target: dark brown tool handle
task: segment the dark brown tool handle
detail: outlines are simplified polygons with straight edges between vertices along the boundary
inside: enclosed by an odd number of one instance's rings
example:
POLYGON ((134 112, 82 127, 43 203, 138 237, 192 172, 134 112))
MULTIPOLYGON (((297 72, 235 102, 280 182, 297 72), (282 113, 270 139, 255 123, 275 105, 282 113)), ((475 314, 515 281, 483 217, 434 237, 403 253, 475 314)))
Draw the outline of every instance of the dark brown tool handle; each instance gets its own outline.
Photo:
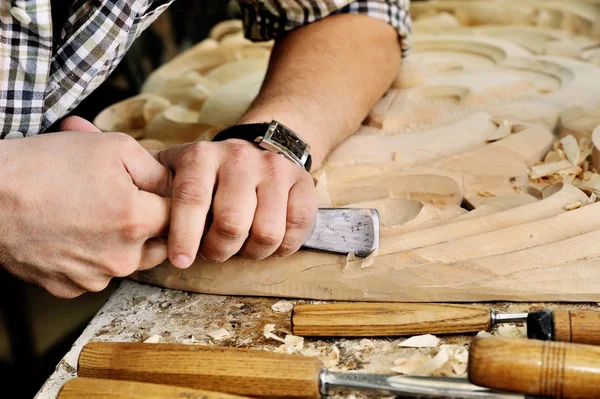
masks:
POLYGON ((183 399, 248 399, 248 397, 221 393, 211 391, 194 389, 150 383, 78 377, 67 381, 62 387, 56 399, 183 399))
POLYGON ((554 333, 554 341, 560 341, 586 344, 595 345, 600 345, 600 311, 566 310, 553 311, 554 333))
POLYGON ((476 332, 490 329, 490 310, 486 307, 478 306, 435 304, 411 303, 331 303, 329 304, 311 304, 295 305, 292 314, 292 327, 294 334, 302 336, 397 336, 421 334, 447 334, 471 332, 476 332))
POLYGON ((256 350, 192 345, 170 344, 90 342, 83 349, 79 357, 78 377, 100 378, 148 382, 243 395, 254 397, 309 398, 320 398, 319 387, 319 379, 322 365, 318 359, 300 355, 292 355, 256 350))
POLYGON ((471 383, 481 386, 522 393, 536 396, 556 398, 577 398, 588 399, 600 397, 600 347, 595 346, 562 342, 533 340, 518 338, 494 338, 475 338, 470 346, 468 368, 468 377, 471 383))

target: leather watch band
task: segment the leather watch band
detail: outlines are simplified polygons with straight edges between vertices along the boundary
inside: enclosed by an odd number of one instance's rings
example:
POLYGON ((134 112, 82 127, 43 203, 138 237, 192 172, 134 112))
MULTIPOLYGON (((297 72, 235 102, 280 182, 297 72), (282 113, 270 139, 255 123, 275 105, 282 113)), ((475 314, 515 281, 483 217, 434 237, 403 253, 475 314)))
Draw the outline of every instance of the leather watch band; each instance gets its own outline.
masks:
POLYGON ((227 128, 218 133, 211 141, 222 141, 233 138, 245 140, 249 141, 254 142, 257 137, 264 135, 270 124, 268 123, 256 123, 252 124, 235 125, 227 128))

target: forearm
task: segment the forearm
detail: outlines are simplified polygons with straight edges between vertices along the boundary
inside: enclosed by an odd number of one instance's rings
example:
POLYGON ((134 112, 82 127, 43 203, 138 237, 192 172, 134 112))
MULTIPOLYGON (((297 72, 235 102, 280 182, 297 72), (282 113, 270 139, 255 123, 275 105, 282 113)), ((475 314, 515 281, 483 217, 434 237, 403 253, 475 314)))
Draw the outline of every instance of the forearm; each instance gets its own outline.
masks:
POLYGON ((362 15, 341 14, 328 17, 289 33, 274 46, 267 74, 260 92, 253 104, 239 122, 243 123, 266 122, 275 119, 293 129, 310 143, 313 160, 313 170, 317 169, 329 152, 355 131, 375 103, 386 91, 395 75, 400 58, 400 48, 396 31, 384 22, 362 15))

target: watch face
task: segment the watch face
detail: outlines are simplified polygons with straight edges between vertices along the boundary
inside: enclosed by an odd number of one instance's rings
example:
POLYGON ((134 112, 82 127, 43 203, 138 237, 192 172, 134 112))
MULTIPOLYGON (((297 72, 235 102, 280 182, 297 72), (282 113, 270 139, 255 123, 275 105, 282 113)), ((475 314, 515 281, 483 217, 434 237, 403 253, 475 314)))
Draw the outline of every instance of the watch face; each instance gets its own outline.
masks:
POLYGON ((307 144, 301 139, 291 131, 286 129, 280 125, 277 125, 269 139, 275 144, 280 146, 284 149, 286 149, 290 152, 301 161, 305 153, 307 148, 307 144))

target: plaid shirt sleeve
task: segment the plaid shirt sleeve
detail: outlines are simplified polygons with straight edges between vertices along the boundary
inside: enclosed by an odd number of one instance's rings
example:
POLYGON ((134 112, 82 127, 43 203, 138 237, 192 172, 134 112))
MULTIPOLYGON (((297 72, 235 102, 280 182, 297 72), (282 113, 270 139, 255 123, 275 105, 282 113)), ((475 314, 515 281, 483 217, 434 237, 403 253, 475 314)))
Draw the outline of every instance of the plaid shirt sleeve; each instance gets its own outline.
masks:
POLYGON ((409 10, 410 0, 289 0, 238 0, 244 24, 245 35, 248 39, 256 41, 264 41, 278 38, 286 32, 310 23, 330 15, 344 13, 363 14, 384 21, 394 27, 397 31, 401 40, 403 55, 407 55, 410 48, 411 22, 409 10))

